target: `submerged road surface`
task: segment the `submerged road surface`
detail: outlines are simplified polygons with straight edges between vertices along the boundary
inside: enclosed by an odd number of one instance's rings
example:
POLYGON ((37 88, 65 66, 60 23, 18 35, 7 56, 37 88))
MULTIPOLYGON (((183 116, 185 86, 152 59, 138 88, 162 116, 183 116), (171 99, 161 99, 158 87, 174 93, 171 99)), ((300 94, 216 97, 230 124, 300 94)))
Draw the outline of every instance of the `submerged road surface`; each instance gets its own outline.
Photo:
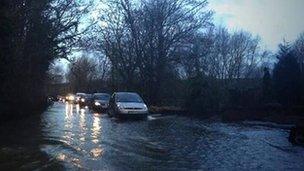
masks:
POLYGON ((288 131, 283 129, 241 124, 230 124, 209 122, 183 117, 172 116, 155 118, 151 117, 143 121, 122 121, 110 118, 105 114, 94 113, 87 109, 81 109, 76 105, 60 103, 55 103, 37 119, 31 119, 5 127, 1 127, 0 168, 35 169, 108 170, 185 170, 230 169, 236 170, 241 169, 284 170, 304 170, 304 148, 293 146, 287 141, 288 131))

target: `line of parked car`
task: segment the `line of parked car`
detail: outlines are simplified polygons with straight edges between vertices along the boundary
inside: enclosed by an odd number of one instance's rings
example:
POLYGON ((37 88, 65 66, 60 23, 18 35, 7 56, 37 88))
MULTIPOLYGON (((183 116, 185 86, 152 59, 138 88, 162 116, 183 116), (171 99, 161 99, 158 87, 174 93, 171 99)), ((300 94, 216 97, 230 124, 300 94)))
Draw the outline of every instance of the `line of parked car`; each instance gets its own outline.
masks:
POLYGON ((99 93, 89 94, 83 93, 69 94, 65 97, 59 97, 58 100, 70 103, 77 104, 82 108, 86 107, 86 106, 95 111, 100 112, 105 112, 109 114, 107 115, 122 118, 145 118, 148 114, 148 108, 142 98, 137 93, 131 92, 116 92, 111 95, 106 93, 99 93))

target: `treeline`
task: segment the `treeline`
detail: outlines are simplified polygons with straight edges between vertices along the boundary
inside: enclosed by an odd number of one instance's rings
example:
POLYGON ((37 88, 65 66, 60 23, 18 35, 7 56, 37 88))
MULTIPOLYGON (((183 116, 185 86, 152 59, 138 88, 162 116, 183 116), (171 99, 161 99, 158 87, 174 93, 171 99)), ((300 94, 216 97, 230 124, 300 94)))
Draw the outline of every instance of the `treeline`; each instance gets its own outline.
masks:
POLYGON ((229 32, 225 27, 215 27, 212 20, 213 12, 206 8, 208 2, 204 0, 105 0, 102 5, 94 9, 95 24, 93 28, 89 23, 90 2, 55 0, 33 0, 11 1, 5 0, 0 2, 0 34, 1 38, 0 49, 0 73, 1 85, 0 112, 2 116, 9 117, 13 112, 16 116, 40 109, 45 105, 45 83, 56 83, 69 82, 68 90, 72 93, 80 92, 115 91, 138 91, 150 105, 167 106, 173 105, 187 108, 190 112, 198 114, 221 110, 231 107, 242 107, 252 108, 271 103, 277 103, 288 106, 303 104, 303 35, 293 43, 280 45, 280 51, 275 56, 261 47, 260 38, 244 31, 229 32), (50 65, 57 58, 66 58, 69 62, 69 71, 66 75, 61 66, 50 65), (77 58, 69 58, 70 54, 80 49, 87 52, 77 58), (272 57, 277 56, 277 61, 272 57))
POLYGON ((270 71, 265 70, 264 79, 263 77, 264 85, 264 99, 267 101, 274 101, 278 102, 283 105, 289 107, 296 106, 301 107, 304 103, 304 42, 304 34, 303 32, 295 42, 291 44, 284 41, 284 42, 279 45, 279 51, 277 54, 278 61, 275 65, 271 76, 268 72, 270 71))
MULTIPOLYGON (((105 61, 110 61, 105 65, 97 67, 98 72, 106 73, 104 78, 97 77, 93 80, 100 79, 107 90, 116 91, 136 91, 142 94, 147 102, 151 105, 172 105, 186 107, 190 112, 199 113, 217 111, 233 107, 257 108, 270 103, 291 104, 302 104, 303 92, 302 78, 303 52, 303 34, 298 40, 287 47, 280 45, 280 52, 273 54, 262 48, 260 38, 242 30, 231 32, 225 28, 214 26, 212 19, 213 13, 206 8, 208 1, 168 0, 145 0, 141 1, 119 0, 109 0, 103 5, 93 37, 88 36, 85 44, 88 49, 101 53, 99 57, 105 61), (289 60, 285 61, 286 55, 294 58, 293 62, 289 60)), ((81 63, 82 57, 75 63, 81 63)), ((91 64, 96 64, 91 58, 91 64)), ((72 71, 76 67, 71 65, 72 71)), ((86 90, 91 92, 92 88, 86 90)), ((80 85, 80 82, 73 85, 80 85)))
POLYGON ((41 110, 46 106, 45 101, 45 82, 49 65, 55 58, 60 57, 65 58, 70 52, 77 42, 83 30, 77 28, 83 15, 87 14, 89 4, 83 4, 75 1, 55 0, 1 0, 0 5, 0 78, 1 82, 0 87, 0 110, 1 120, 5 120, 9 118, 24 116, 29 115, 41 110))
POLYGON ((196 113, 208 110, 217 110, 226 104, 234 103, 232 92, 241 88, 255 88, 258 81, 263 75, 263 69, 270 61, 270 53, 261 48, 259 37, 244 31, 229 32, 226 28, 213 26, 212 18, 213 12, 206 9, 208 1, 168 0, 151 0, 135 1, 125 0, 117 1, 109 0, 102 8, 97 28, 95 29, 94 38, 88 39, 86 46, 102 53, 104 57, 110 61, 110 70, 106 82, 113 91, 136 91, 142 94, 147 102, 151 105, 176 105, 186 107, 196 113))

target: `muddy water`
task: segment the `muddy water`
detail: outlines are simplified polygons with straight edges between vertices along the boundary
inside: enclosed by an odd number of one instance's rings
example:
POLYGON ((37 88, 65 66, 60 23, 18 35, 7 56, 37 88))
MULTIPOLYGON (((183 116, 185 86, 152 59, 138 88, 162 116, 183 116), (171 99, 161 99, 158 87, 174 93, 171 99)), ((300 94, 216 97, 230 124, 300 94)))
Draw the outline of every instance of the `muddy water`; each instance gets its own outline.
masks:
POLYGON ((239 123, 235 124, 216 123, 176 116, 158 117, 150 117, 146 120, 140 121, 122 121, 110 118, 105 114, 94 113, 88 109, 81 109, 76 105, 60 103, 56 103, 38 118, 31 119, 6 127, 2 126, 0 131, 1 135, 0 168, 36 169, 107 170, 190 170, 213 169, 242 169, 283 170, 287 169, 298 170, 304 170, 304 148, 292 146, 287 140, 288 131, 284 129, 262 126, 257 126, 239 123))

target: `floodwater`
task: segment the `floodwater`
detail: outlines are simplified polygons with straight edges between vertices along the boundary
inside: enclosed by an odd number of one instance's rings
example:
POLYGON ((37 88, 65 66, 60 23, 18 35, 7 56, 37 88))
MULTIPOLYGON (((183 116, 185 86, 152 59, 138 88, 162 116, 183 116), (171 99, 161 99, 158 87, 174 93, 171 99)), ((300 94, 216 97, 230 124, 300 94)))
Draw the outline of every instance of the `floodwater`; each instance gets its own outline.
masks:
POLYGON ((8 168, 30 170, 36 169, 65 170, 210 170, 243 170, 247 169, 256 170, 304 170, 304 148, 291 145, 288 141, 288 130, 278 128, 241 123, 229 123, 211 122, 184 117, 176 116, 155 117, 149 116, 147 120, 137 121, 121 121, 114 118, 109 118, 107 114, 94 113, 88 109, 81 109, 76 105, 60 103, 55 103, 38 118, 30 118, 21 122, 7 126, 2 126, 0 130, 0 170, 8 168))

